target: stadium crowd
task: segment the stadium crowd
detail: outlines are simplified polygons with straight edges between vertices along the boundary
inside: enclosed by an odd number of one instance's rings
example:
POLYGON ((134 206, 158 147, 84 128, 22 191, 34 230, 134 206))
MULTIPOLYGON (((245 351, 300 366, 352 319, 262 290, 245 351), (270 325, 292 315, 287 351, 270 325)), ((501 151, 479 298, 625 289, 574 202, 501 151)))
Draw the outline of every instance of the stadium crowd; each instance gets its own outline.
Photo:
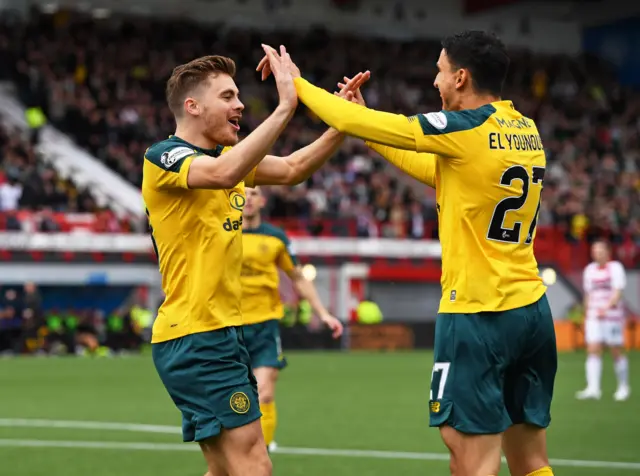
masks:
POLYGON ((60 177, 54 168, 41 159, 40 154, 30 135, 6 124, 0 123, 0 229, 8 231, 41 232, 45 233, 67 231, 73 227, 69 218, 76 214, 91 214, 95 217, 87 228, 97 232, 135 231, 139 232, 145 229, 131 217, 118 217, 110 210, 97 205, 89 190, 77 187, 72 179, 60 177))
POLYGON ((81 308, 73 307, 61 309, 45 305, 41 291, 34 283, 28 282, 22 287, 8 286, 0 289, 0 356, 29 353, 46 354, 108 355, 115 353, 138 351, 144 341, 148 341, 152 314, 133 291, 130 298, 117 308, 105 314, 104 310, 93 308, 81 308))
MULTIPOLYGON (((50 121, 135 185, 141 184, 142 157, 147 146, 173 132, 174 124, 164 98, 164 83, 175 65, 202 55, 214 53, 229 55, 239 64, 237 79, 246 108, 241 125, 246 135, 275 108, 273 86, 261 84, 254 68, 261 56, 260 43, 291 45, 292 54, 307 78, 330 90, 343 75, 369 69, 373 77, 363 93, 370 107, 407 114, 440 109, 440 97, 431 84, 440 47, 437 42, 413 41, 409 43, 336 36, 319 29, 306 34, 246 32, 218 25, 203 27, 176 20, 167 23, 143 18, 97 20, 77 13, 61 12, 49 15, 33 13, 27 23, 5 21, 0 30, 0 67, 15 82, 25 105, 42 107, 50 121)), ((607 66, 592 58, 539 56, 515 50, 505 96, 523 113, 537 121, 549 160, 539 225, 564 225, 569 240, 605 235, 615 240, 626 234, 640 244, 640 95, 619 88, 607 66)), ((269 212, 272 217, 295 219, 351 219, 358 236, 433 237, 436 218, 433 192, 399 175, 358 140, 348 140, 334 159, 306 183, 290 189, 270 189, 269 212)), ((277 144, 276 153, 284 155, 314 140, 325 127, 301 108, 277 144)), ((68 185, 59 185, 50 169, 41 169, 40 176, 49 181, 54 206, 70 209, 91 209, 89 196, 68 185)), ((34 153, 28 152, 25 161, 35 167, 34 153)), ((10 163, 5 146, 4 169, 10 163)))
POLYGON ((2 160, 0 170, 0 227, 10 231, 35 231, 48 232, 57 231, 61 228, 54 218, 55 212, 95 212, 97 207, 90 193, 86 190, 79 190, 71 180, 59 177, 54 168, 47 165, 38 158, 38 153, 28 137, 24 136, 19 130, 0 124, 0 152, 2 160))

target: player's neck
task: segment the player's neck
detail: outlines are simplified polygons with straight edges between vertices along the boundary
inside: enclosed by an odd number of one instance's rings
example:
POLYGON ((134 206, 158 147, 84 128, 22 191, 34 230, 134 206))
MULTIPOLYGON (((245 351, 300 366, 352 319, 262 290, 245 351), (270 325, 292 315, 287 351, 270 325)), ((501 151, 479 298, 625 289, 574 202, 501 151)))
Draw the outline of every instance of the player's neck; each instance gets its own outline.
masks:
POLYGON ((182 140, 187 142, 192 145, 202 149, 215 149, 218 145, 202 134, 193 128, 187 125, 183 124, 179 124, 177 127, 174 135, 182 140))
POLYGON ((461 98, 460 104, 460 110, 470 110, 477 109, 488 104, 502 100, 499 96, 489 95, 469 94, 461 98))
POLYGON ((261 218, 259 215, 254 217, 243 219, 243 229, 254 229, 259 227, 261 223, 261 218))

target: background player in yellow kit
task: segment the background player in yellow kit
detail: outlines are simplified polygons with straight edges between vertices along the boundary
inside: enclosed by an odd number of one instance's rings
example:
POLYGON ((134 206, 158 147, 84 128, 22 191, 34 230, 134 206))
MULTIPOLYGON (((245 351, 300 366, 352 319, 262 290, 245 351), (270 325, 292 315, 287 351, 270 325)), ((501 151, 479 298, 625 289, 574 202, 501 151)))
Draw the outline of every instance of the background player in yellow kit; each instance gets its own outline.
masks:
POLYGON ((335 152, 343 138, 334 130, 330 130, 314 143, 284 158, 266 155, 292 116, 298 102, 290 71, 275 64, 273 69, 280 100, 276 110, 239 144, 237 134, 243 109, 234 80, 235 63, 227 57, 207 56, 175 68, 167 84, 167 101, 176 119, 176 133, 168 139, 152 145, 145 153, 142 190, 159 264, 165 298, 153 326, 152 345, 153 361, 165 387, 182 414, 184 441, 198 441, 208 464, 209 476, 223 476, 231 474, 271 475, 271 466, 259 422, 260 414, 256 385, 243 337, 242 324, 240 274, 242 263, 242 211, 245 201, 245 184, 295 184, 305 179, 335 152))
POLYGON ((533 243, 546 162, 543 148, 535 123, 519 113, 510 101, 500 99, 509 61, 504 45, 492 35, 482 32, 465 32, 445 39, 438 63, 438 74, 434 83, 442 98, 443 111, 409 117, 376 111, 339 98, 302 80, 288 55, 281 57, 272 49, 266 49, 271 66, 278 60, 292 72, 300 100, 325 122, 346 134, 409 152, 397 161, 412 169, 412 162, 425 160, 421 153, 436 154, 435 180, 442 255, 442 298, 436 325, 435 354, 430 401, 430 426, 438 426, 451 454, 452 475, 485 476, 498 474, 502 446, 513 476, 552 476, 546 449, 546 429, 550 421, 550 409, 557 366, 557 357, 553 321, 533 252, 533 243))
POLYGON ((279 371, 286 366, 286 360, 283 355, 280 338, 279 321, 285 313, 279 291, 279 269, 285 272, 291 279, 297 293, 307 300, 320 319, 333 331, 333 337, 337 338, 342 334, 343 326, 341 322, 330 314, 321 302, 313 283, 305 278, 293 252, 288 238, 283 230, 262 220, 261 212, 266 202, 259 186, 246 191, 246 202, 243 213, 243 262, 241 275, 242 293, 242 307, 245 341, 254 373, 257 380, 260 406, 262 417, 261 421, 265 442, 268 446, 273 442, 277 423, 275 392, 279 371))

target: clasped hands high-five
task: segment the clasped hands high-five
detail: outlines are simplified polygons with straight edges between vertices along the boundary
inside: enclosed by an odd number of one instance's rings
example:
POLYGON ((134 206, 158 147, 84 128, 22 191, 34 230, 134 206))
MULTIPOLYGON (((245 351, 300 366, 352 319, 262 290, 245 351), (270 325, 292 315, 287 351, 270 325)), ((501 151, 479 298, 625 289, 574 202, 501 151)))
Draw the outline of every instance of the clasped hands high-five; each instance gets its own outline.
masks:
MULTIPOLYGON (((300 78, 301 74, 300 69, 293 61, 285 46, 281 45, 279 51, 268 45, 262 44, 265 55, 258 64, 256 71, 261 72, 261 78, 264 82, 272 73, 274 76, 279 95, 280 104, 285 107, 296 108, 298 101, 298 97, 294 81, 295 78, 300 78)), ((342 82, 337 82, 338 90, 334 94, 349 101, 365 106, 365 102, 359 88, 370 79, 370 72, 366 71, 358 73, 351 78, 344 76, 342 82)))

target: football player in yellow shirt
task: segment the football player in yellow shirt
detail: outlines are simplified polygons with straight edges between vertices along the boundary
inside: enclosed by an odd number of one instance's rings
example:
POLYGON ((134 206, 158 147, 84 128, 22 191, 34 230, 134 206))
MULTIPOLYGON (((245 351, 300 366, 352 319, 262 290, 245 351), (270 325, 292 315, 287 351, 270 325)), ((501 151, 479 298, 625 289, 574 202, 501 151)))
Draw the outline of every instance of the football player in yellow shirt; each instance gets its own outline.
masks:
POLYGON ((243 214, 243 260, 241 276, 242 294, 242 307, 245 341, 258 387, 259 402, 262 415, 261 421, 265 443, 269 446, 273 442, 277 423, 277 415, 275 401, 275 391, 279 372, 287 365, 282 352, 279 328, 279 321, 283 316, 284 310, 279 291, 279 268, 289 276, 297 293, 307 300, 320 319, 333 331, 333 337, 338 338, 342 334, 343 326, 341 322, 330 314, 321 301, 313 283, 304 277, 288 238, 283 230, 262 220, 261 211, 266 203, 260 187, 255 187, 246 191, 246 202, 243 214))
POLYGON ((166 88, 167 100, 177 122, 175 135, 148 148, 144 157, 142 190, 160 270, 165 297, 153 326, 152 351, 154 364, 165 387, 182 414, 183 440, 199 442, 208 466, 208 476, 235 474, 271 475, 271 465, 262 434, 256 384, 243 338, 240 277, 242 262, 242 212, 245 202, 245 187, 261 184, 295 184, 304 180, 335 152, 342 142, 342 135, 331 129, 312 144, 286 157, 273 157, 267 153, 292 116, 297 106, 297 96, 290 72, 276 64, 272 67, 279 95, 279 105, 269 117, 239 144, 237 134, 243 109, 234 80, 235 64, 230 58, 207 55, 175 68, 166 88))
MULTIPOLYGON (((546 163, 543 146, 535 122, 519 113, 511 102, 500 98, 510 60, 501 41, 491 34, 471 30, 444 39, 434 86, 439 90, 444 108, 438 112, 407 116, 376 111, 332 95, 304 80, 288 55, 280 56, 272 49, 266 49, 268 62, 260 62, 263 78, 269 74, 268 67, 279 61, 292 72, 300 100, 327 124, 344 133, 387 147, 386 155, 394 154, 394 163, 421 176, 420 163, 435 155, 435 183, 442 255, 442 298, 437 318, 430 402, 430 425, 438 428, 450 452, 452 473, 474 476, 497 475, 502 448, 513 476, 552 476, 546 449, 546 429, 550 422, 550 409, 557 366, 557 356, 553 319, 532 249, 546 163)), ((345 89, 355 90, 349 80, 345 89)))

